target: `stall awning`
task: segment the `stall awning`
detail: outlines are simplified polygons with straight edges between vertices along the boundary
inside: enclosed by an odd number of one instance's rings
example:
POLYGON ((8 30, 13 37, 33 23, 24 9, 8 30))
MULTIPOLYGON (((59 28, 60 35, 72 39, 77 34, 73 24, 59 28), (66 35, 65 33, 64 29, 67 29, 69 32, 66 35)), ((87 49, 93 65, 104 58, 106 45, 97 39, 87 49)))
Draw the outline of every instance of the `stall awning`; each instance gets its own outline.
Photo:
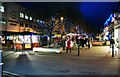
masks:
POLYGON ((6 36, 13 35, 31 35, 31 34, 35 35, 39 35, 40 34, 29 32, 13 32, 5 31, 0 32, 3 34, 1 35, 8 35, 6 36))
POLYGON ((61 34, 58 34, 54 36, 54 38, 59 37, 57 38, 61 38, 61 34))
POLYGON ((77 36, 77 34, 75 33, 68 33, 67 36, 77 36))

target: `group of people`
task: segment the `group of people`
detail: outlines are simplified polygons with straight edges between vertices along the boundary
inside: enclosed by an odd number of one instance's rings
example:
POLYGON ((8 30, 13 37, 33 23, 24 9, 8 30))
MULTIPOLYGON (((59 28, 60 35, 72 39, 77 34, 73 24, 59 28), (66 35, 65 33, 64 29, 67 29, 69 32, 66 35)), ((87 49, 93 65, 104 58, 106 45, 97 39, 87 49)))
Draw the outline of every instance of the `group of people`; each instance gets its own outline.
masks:
MULTIPOLYGON (((81 45, 83 49, 85 46, 88 46, 88 50, 90 48, 91 44, 91 39, 90 38, 82 37, 78 37, 80 36, 76 37, 76 41, 75 43, 74 39, 71 39, 70 36, 68 36, 65 42, 66 50, 66 52, 67 54, 69 49, 71 53, 71 49, 74 45, 76 43, 80 45, 81 45)), ((63 49, 64 49, 64 48, 63 47, 63 49)))
POLYGON ((80 39, 80 43, 82 46, 83 49, 85 46, 88 46, 88 50, 90 48, 91 44, 91 39, 90 38, 82 37, 80 39))

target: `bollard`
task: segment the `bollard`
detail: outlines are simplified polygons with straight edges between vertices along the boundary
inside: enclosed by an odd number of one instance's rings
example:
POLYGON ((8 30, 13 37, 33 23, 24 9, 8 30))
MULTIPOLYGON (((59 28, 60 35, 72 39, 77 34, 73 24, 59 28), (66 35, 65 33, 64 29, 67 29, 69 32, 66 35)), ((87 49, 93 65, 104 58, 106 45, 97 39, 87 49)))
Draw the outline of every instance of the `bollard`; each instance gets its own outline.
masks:
POLYGON ((80 54, 80 44, 78 44, 78 57, 80 54))
POLYGON ((112 57, 114 57, 114 44, 112 44, 112 57))

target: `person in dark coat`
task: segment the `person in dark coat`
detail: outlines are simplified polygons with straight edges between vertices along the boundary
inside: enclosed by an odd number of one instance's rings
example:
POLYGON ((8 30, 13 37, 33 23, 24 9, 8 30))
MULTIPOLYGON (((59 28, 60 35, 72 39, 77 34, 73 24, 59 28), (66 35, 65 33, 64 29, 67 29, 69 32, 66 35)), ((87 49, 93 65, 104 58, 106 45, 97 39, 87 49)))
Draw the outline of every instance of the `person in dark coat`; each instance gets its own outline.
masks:
POLYGON ((91 39, 89 37, 87 41, 88 43, 88 49, 90 49, 91 39))
POLYGON ((63 37, 62 41, 63 49, 64 50, 65 49, 65 45, 66 37, 63 37))
POLYGON ((84 48, 85 42, 86 44, 84 37, 82 38, 81 39, 82 48, 84 48))
POLYGON ((115 44, 114 39, 112 37, 110 40, 110 49, 112 46, 112 44, 115 44))

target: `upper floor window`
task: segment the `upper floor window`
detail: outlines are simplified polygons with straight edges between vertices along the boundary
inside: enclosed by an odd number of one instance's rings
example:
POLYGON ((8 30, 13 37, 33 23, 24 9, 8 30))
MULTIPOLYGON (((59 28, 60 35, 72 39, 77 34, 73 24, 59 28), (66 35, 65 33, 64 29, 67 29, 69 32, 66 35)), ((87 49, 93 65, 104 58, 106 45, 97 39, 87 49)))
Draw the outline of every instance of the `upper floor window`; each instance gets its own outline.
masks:
POLYGON ((32 17, 30 17, 30 20, 32 20, 32 17))
POLYGON ((25 19, 28 19, 28 17, 29 16, 25 15, 25 19))
POLYGON ((20 17, 23 18, 24 18, 24 14, 22 13, 20 13, 20 17))
POLYGON ((39 22, 39 20, 36 21, 39 22))
POLYGON ((11 17, 12 19, 16 19, 17 17, 16 12, 15 11, 11 11, 11 17))

